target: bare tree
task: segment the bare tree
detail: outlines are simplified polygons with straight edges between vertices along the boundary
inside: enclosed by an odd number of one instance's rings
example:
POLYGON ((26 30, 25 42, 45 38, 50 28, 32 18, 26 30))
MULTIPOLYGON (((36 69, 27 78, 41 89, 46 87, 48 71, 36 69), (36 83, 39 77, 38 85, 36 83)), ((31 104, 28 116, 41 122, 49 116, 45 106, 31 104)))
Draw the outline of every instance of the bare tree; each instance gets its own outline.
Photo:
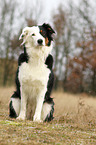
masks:
MULTIPOLYGON (((4 72, 3 81, 3 85, 5 85, 7 81, 9 69, 8 65, 9 66, 8 62, 9 56, 10 41, 12 32, 12 28, 14 21, 14 14, 16 6, 16 2, 14 2, 11 0, 10 0, 8 4, 6 0, 6 5, 5 3, 6 7, 4 7, 3 12, 5 8, 7 18, 8 20, 8 28, 4 27, 7 25, 3 25, 3 27, 5 30, 2 30, 5 32, 6 31, 6 33, 3 33, 3 38, 5 38, 5 58, 4 63, 5 61, 4 66, 4 72), (6 10, 7 8, 7 12, 6 10)), ((2 22, 4 22, 3 20, 2 22)))
POLYGON ((37 0, 33 1, 30 1, 29 3, 26 1, 25 5, 26 3, 25 12, 26 10, 25 15, 25 20, 27 21, 27 25, 30 26, 37 25, 38 23, 39 22, 40 22, 42 16, 43 10, 43 5, 42 0, 37 0), (37 7, 38 4, 38 9, 37 7))
MULTIPOLYGON (((59 60, 58 60, 60 52, 60 49, 63 49, 59 47, 61 46, 62 48, 62 43, 61 39, 64 34, 64 29, 66 21, 65 14, 63 11, 61 6, 59 6, 58 11, 59 12, 55 14, 54 12, 53 19, 53 24, 57 34, 55 37, 55 46, 53 47, 55 47, 54 51, 55 61, 55 72, 56 76, 55 83, 55 89, 57 89, 58 83, 58 72, 59 74, 58 69, 58 65, 62 66, 59 64, 59 60)), ((60 70, 61 72, 61 67, 60 70)))
POLYGON ((80 7, 75 7, 75 9, 77 12, 77 17, 78 21, 76 21, 78 27, 80 38, 77 42, 75 51, 77 51, 77 55, 75 52, 75 57, 74 55, 73 59, 70 59, 70 68, 69 66, 70 71, 69 73, 70 75, 68 76, 67 89, 76 92, 85 92, 83 91, 89 92, 96 93, 95 87, 96 83, 96 53, 95 55, 96 47, 96 28, 93 17, 94 15, 94 11, 92 14, 91 8, 92 10, 92 5, 90 5, 90 2, 86 0, 82 0, 80 4, 82 6, 80 7), (80 51, 78 52, 77 50, 79 49, 80 51), (78 18, 79 16, 79 20, 78 18))
MULTIPOLYGON (((57 33, 55 40, 56 41, 55 46, 54 53, 55 51, 55 64, 56 78, 59 78, 55 80, 57 85, 58 79, 64 80, 63 81, 63 87, 65 91, 66 89, 66 85, 68 73, 69 56, 71 52, 71 42, 72 38, 73 26, 72 18, 70 14, 70 11, 65 11, 64 7, 63 7, 60 5, 58 9, 58 13, 54 14, 53 17, 53 21, 54 27, 57 33)), ((72 9, 70 6, 70 10, 72 9)))
POLYGON ((42 12, 42 7, 40 1, 37 0, 33 2, 34 1, 30 1, 30 3, 26 2, 26 0, 24 4, 24 8, 22 11, 19 6, 20 2, 16 0, 3 0, 5 1, 0 2, 1 6, 0 13, 0 48, 0 57, 1 57, 3 61, 2 63, 3 63, 2 67, 3 71, 2 80, 3 78, 3 85, 6 85, 8 79, 12 77, 12 71, 15 71, 12 69, 14 64, 10 63, 10 59, 12 62, 14 58, 18 58, 17 57, 21 51, 19 47, 20 47, 20 44, 18 40, 19 40, 19 36, 21 29, 25 27, 26 25, 30 26, 35 25, 38 23, 40 16, 42 12), (38 2, 38 9, 36 9, 37 4, 38 2), (28 3, 28 5, 26 4, 28 3), (31 8, 30 6, 31 4, 31 8), (29 7, 26 7, 27 6, 29 7))

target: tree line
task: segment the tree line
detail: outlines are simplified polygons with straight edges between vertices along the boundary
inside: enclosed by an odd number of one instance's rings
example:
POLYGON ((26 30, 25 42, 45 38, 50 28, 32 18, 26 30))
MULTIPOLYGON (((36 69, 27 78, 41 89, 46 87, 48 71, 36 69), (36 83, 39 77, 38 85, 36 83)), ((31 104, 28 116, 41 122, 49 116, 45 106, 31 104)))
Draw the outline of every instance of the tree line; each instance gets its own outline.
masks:
POLYGON ((81 0, 79 6, 77 6, 72 3, 69 4, 69 9, 65 10, 63 6, 58 7, 58 13, 53 15, 53 23, 56 30, 57 31, 56 40, 54 52, 55 56, 55 62, 56 80, 55 87, 56 89, 61 85, 65 91, 77 93, 85 92, 95 94, 96 92, 96 87, 95 89, 96 83, 96 26, 95 21, 96 19, 94 14, 96 3, 95 1, 94 6, 91 5, 91 1, 83 0, 81 0))
MULTIPOLYGON (((90 0, 89 1, 85 0, 80 0, 77 6, 73 1, 70 0, 66 8, 64 5, 59 5, 57 9, 52 13, 51 18, 51 23, 56 32, 56 34, 54 37, 55 42, 54 43, 53 55, 54 57, 54 63, 55 83, 54 88, 56 89, 61 88, 65 91, 77 93, 88 92, 86 93, 91 93, 95 94, 96 92, 95 86, 96 84, 96 56, 95 58, 96 52, 96 26, 95 22, 96 22, 95 12, 96 2, 92 4, 90 0)), ((0 11, 0 59, 0 63, 2 67, 0 72, 2 77, 0 80, 4 86, 5 85, 13 78, 14 81, 14 76, 16 69, 16 65, 17 59, 22 50, 22 48, 20 48, 20 43, 19 39, 18 39, 22 29, 25 25, 30 26, 37 25, 42 17, 42 7, 41 2, 37 0, 39 6, 37 11, 36 7, 36 3, 34 3, 34 9, 28 9, 28 12, 26 8, 18 12, 19 4, 19 3, 14 0, 15 1, 9 0, 3 0, 1 6, 2 4, 2 8, 0 11), (18 29, 16 28, 19 23, 18 29), (16 27, 15 23, 17 23, 16 27)))

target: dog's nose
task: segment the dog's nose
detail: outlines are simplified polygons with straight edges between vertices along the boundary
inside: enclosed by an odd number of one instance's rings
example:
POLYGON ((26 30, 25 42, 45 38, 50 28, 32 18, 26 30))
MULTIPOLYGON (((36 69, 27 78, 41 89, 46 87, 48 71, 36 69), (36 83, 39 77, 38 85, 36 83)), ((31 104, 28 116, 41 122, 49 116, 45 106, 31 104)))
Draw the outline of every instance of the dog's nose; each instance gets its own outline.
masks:
POLYGON ((38 44, 42 45, 43 41, 44 40, 40 39, 36 42, 38 42, 38 44))

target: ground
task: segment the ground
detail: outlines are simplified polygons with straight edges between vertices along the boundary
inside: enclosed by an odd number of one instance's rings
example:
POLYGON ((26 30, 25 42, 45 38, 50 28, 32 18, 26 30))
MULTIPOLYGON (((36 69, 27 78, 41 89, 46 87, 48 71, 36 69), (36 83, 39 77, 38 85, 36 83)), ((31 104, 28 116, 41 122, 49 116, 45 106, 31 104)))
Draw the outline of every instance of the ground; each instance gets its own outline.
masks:
POLYGON ((65 93, 61 91, 53 92, 52 94, 53 99, 54 97, 55 105, 54 120, 49 123, 35 123, 29 120, 22 121, 18 121, 15 119, 10 119, 8 116, 8 106, 10 99, 10 97, 14 90, 14 86, 9 88, 0 88, 0 145, 48 145, 46 144, 53 145, 96 145, 96 99, 90 96, 89 98, 86 94, 74 95, 65 93))

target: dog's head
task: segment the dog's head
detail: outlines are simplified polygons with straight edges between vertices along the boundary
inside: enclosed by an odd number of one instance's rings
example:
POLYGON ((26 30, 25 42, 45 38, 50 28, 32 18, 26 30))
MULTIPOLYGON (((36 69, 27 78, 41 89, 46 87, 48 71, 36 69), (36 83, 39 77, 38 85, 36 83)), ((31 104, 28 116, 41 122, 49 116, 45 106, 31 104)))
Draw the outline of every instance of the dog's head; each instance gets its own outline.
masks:
POLYGON ((55 33, 55 32, 49 24, 45 24, 45 23, 41 26, 39 26, 40 32, 40 33, 45 39, 45 44, 46 46, 50 46, 51 45, 51 41, 53 41, 53 39, 52 34, 55 33))
POLYGON ((54 34, 55 32, 51 27, 49 24, 45 24, 44 22, 44 24, 40 26, 26 27, 23 29, 22 34, 21 34, 19 39, 23 39, 23 43, 21 44, 28 44, 28 47, 35 47, 37 48, 41 46, 43 47, 44 46, 48 46, 48 47, 50 46, 53 39, 52 36, 53 32, 54 34))
POLYGON ((36 57, 38 56, 39 59, 41 56, 42 60, 43 58, 45 59, 51 51, 52 50, 52 46, 51 43, 53 39, 52 34, 55 33, 54 31, 49 24, 45 24, 44 22, 44 24, 40 26, 26 27, 23 29, 22 34, 21 34, 19 39, 23 39, 23 41, 22 45, 24 44, 26 48, 27 54, 31 57, 33 57, 33 54, 35 58, 36 57))

